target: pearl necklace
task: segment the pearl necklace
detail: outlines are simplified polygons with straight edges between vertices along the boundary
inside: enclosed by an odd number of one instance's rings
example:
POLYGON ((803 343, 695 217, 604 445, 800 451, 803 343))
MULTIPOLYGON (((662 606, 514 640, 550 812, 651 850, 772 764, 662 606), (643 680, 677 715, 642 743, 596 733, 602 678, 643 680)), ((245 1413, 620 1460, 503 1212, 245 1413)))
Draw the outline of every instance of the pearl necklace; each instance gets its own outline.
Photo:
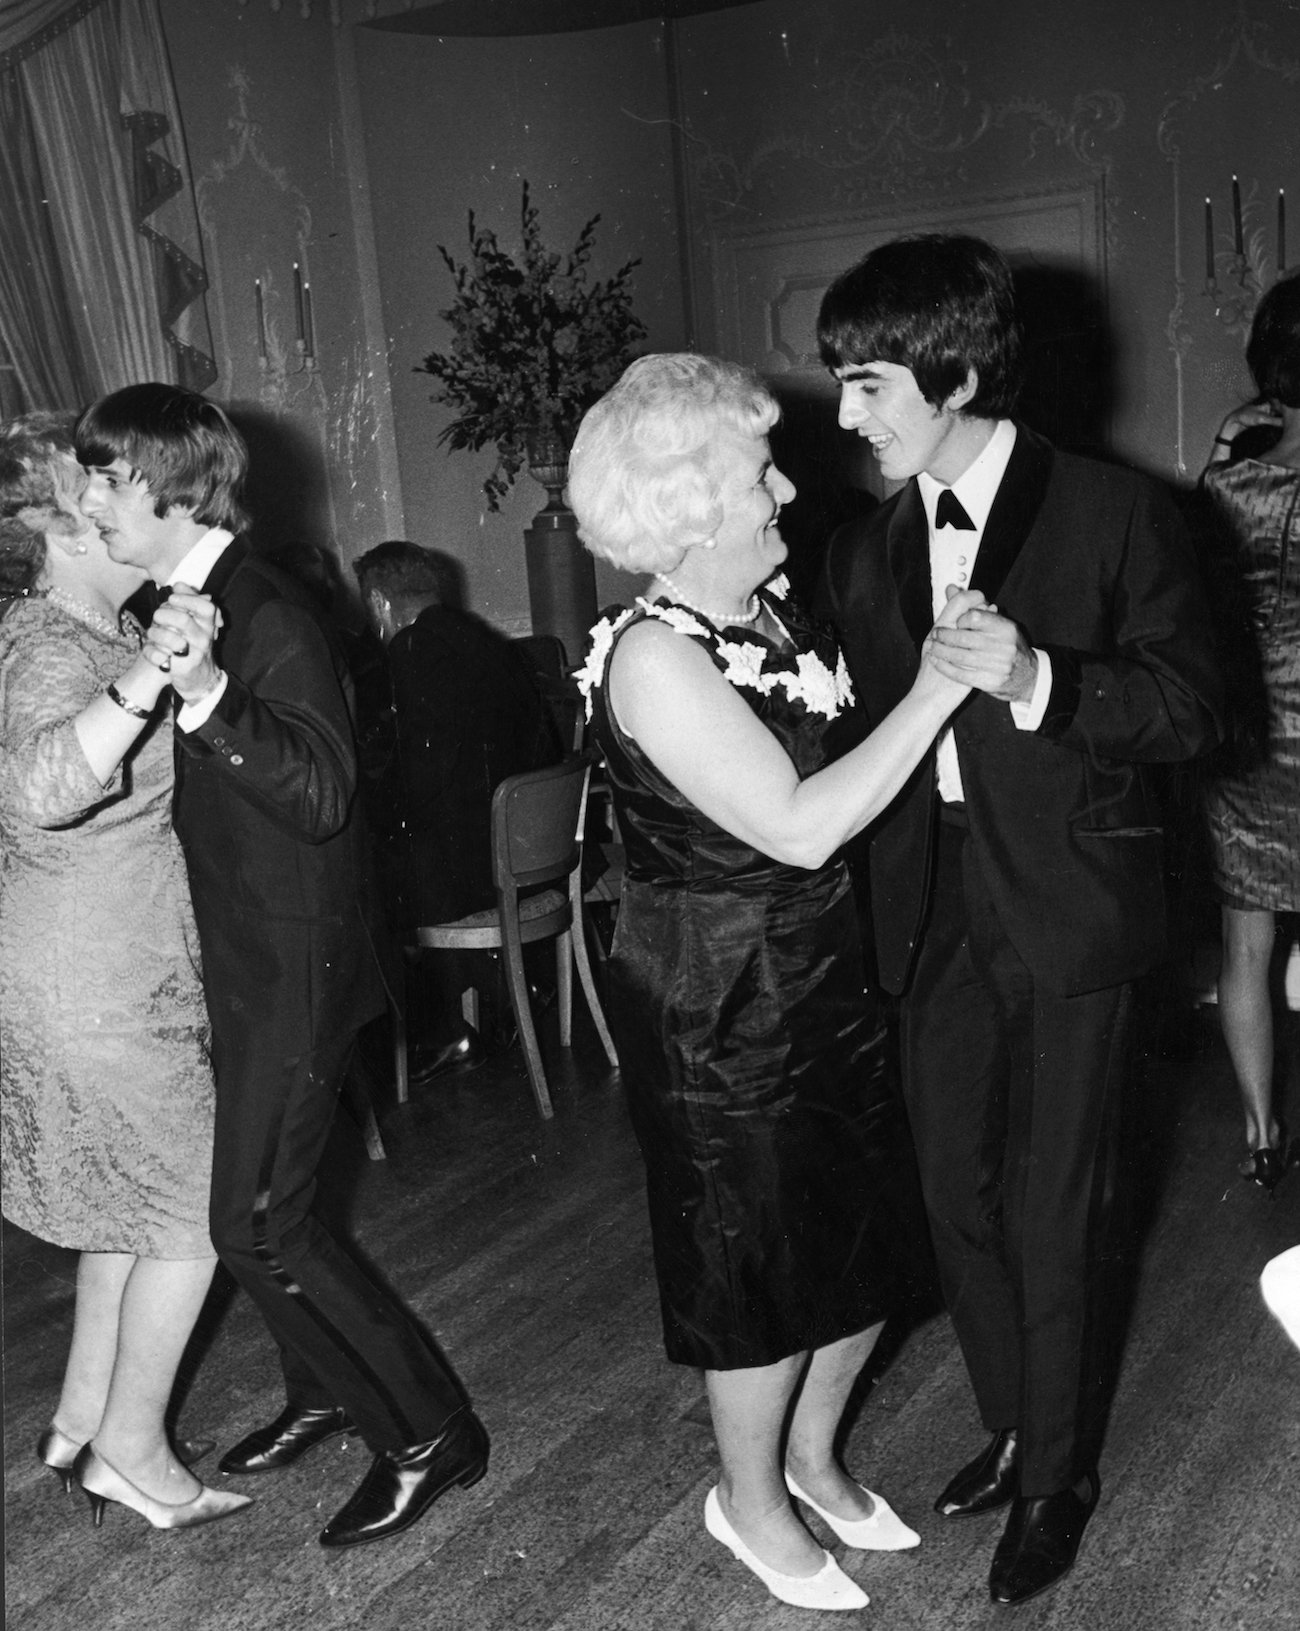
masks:
POLYGON ((84 623, 97 632, 113 638, 124 638, 120 622, 114 622, 103 614, 76 598, 58 586, 52 586, 44 592, 45 598, 69 615, 84 623))
POLYGON ((749 625, 756 621, 763 609, 757 595, 751 593, 747 609, 739 614, 722 613, 696 604, 685 597, 670 577, 663 573, 654 573, 655 579, 667 587, 681 606, 704 617, 719 628, 734 625, 749 625))

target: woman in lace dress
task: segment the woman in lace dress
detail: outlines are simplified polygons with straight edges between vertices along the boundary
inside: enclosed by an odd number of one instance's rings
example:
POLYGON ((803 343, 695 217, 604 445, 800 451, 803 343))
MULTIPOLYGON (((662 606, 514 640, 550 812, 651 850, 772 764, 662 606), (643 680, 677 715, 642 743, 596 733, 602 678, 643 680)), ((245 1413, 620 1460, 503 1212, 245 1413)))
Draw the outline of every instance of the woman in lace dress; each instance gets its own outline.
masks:
MULTIPOLYGON (((795 490, 772 462, 766 435, 778 415, 775 401, 745 369, 690 354, 643 357, 585 417, 571 456, 568 491, 586 547, 627 570, 653 573, 650 598, 597 626, 582 680, 609 775, 628 862, 611 963, 612 1015, 632 1117, 646 1165, 652 1237, 669 1359, 703 1368, 723 1474, 705 1502, 705 1526, 782 1601, 826 1609, 860 1608, 867 1598, 802 1526, 787 1491, 806 1503, 851 1547, 892 1550, 919 1538, 836 1462, 832 1443, 850 1389, 877 1338, 891 1299, 890 1266, 902 1243, 884 1201, 891 1096, 880 1011, 866 985, 852 895, 839 848, 894 797, 965 692, 924 663, 913 692, 870 738, 827 767, 825 733, 852 695, 833 637, 802 615, 775 572, 786 555, 776 517, 795 490)), ((983 599, 968 593, 949 601, 947 623, 983 599)))
POLYGON ((183 1527, 246 1504, 244 1498, 204 1490, 168 1441, 163 1421, 179 1361, 216 1266, 207 1227, 213 1112, 205 1014, 182 857, 171 830, 172 742, 165 706, 167 654, 120 611, 144 575, 114 561, 76 503, 84 478, 71 452, 70 427, 51 415, 0 426, 0 594, 11 595, 0 623, 0 1171, 4 1216, 44 1240, 80 1251, 72 1342, 59 1400, 37 1453, 70 1489, 75 1454, 91 1438, 139 1496, 132 1504, 159 1527, 183 1527))
POLYGON ((1207 814, 1223 927, 1223 959, 1219 985, 1220 1017, 1244 1108, 1247 1148, 1241 1174, 1271 1193, 1287 1167, 1285 1130, 1274 1100, 1274 1029, 1269 987, 1277 914, 1300 912, 1300 274, 1294 273, 1272 286, 1258 307, 1245 356, 1260 397, 1228 415, 1215 438, 1202 483, 1231 561, 1262 682, 1263 713, 1256 739, 1207 787, 1207 814))

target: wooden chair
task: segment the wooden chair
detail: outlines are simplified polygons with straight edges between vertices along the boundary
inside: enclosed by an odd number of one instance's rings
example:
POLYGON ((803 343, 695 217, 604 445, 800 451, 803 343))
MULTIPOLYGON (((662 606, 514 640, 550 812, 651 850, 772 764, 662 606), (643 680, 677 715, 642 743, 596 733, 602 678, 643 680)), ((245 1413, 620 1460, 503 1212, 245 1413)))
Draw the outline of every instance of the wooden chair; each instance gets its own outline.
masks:
MULTIPOLYGON (((508 777, 494 790, 491 812, 494 879, 498 906, 452 922, 420 926, 411 932, 405 947, 408 956, 439 950, 502 949, 511 1004, 539 1113, 548 1119, 553 1113, 530 1005, 523 959, 523 945, 556 937, 556 967, 561 1046, 571 1047, 573 964, 575 960, 586 1000, 610 1064, 617 1069, 618 1059, 595 988, 587 946, 583 908, 582 849, 590 766, 586 759, 573 755, 560 764, 508 777)), ((407 1080, 405 1030, 400 1009, 395 1020, 396 1075, 400 1100, 407 1080)), ((462 996, 463 1011, 470 1023, 478 1023, 477 992, 471 989, 462 996)))

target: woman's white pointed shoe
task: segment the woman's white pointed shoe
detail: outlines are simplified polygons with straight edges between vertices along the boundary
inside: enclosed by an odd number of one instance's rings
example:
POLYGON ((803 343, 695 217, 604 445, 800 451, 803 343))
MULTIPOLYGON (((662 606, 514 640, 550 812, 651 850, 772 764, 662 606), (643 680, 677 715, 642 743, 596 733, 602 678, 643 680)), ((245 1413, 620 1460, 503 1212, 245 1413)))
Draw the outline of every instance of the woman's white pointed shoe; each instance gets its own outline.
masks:
POLYGON ((874 1510, 868 1519, 847 1520, 837 1517, 818 1504, 803 1490, 786 1469, 785 1480, 788 1488, 793 1495, 812 1509, 845 1544, 856 1549, 890 1551, 912 1548, 920 1544, 920 1536, 900 1520, 884 1498, 860 1486, 874 1504, 874 1510))
POLYGON ((753 1554, 736 1533, 722 1511, 715 1487, 709 1491, 705 1504, 705 1524, 710 1534, 733 1553, 736 1559, 756 1575, 774 1597, 790 1605, 804 1608, 837 1611, 849 1611, 864 1608, 870 1603, 867 1594, 843 1572, 829 1552, 823 1552, 824 1566, 815 1574, 807 1577, 785 1575, 768 1567, 753 1554))

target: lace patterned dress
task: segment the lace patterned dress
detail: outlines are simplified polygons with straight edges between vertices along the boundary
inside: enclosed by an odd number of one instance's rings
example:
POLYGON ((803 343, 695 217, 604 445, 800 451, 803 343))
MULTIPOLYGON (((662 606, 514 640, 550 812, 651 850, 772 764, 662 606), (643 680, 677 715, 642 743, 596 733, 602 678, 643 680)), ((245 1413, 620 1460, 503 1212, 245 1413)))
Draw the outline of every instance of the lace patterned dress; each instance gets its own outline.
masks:
POLYGON ((1206 788, 1206 808, 1216 885, 1222 897, 1241 905, 1278 911, 1300 911, 1300 471, 1251 458, 1206 473, 1204 487, 1234 548, 1258 654, 1266 709, 1261 741, 1206 788))
POLYGON ((180 848, 171 830, 172 734, 165 708, 107 787, 102 787, 85 760, 71 720, 128 665, 139 638, 100 632, 41 597, 15 602, 0 621, 0 1170, 4 1216, 37 1236, 66 1247, 168 1258, 200 1257, 211 1251, 207 1222, 212 1143, 213 1095, 197 949, 180 848))
POLYGON ((621 731, 608 707, 604 682, 611 654, 629 626, 654 616, 702 647, 806 777, 825 761, 824 732, 852 695, 834 640, 786 602, 784 580, 761 592, 792 638, 779 646, 748 629, 721 630, 684 608, 646 603, 598 625, 581 681, 607 767, 626 855, 625 879, 610 962, 611 1018, 636 1135, 645 1160, 652 1239, 669 1359, 720 1370, 763 1365, 859 1331, 889 1311, 900 1244, 893 1194, 894 1173, 908 1166, 877 1000, 866 987, 855 906, 842 859, 811 871, 776 861, 720 828, 690 804, 621 731))

